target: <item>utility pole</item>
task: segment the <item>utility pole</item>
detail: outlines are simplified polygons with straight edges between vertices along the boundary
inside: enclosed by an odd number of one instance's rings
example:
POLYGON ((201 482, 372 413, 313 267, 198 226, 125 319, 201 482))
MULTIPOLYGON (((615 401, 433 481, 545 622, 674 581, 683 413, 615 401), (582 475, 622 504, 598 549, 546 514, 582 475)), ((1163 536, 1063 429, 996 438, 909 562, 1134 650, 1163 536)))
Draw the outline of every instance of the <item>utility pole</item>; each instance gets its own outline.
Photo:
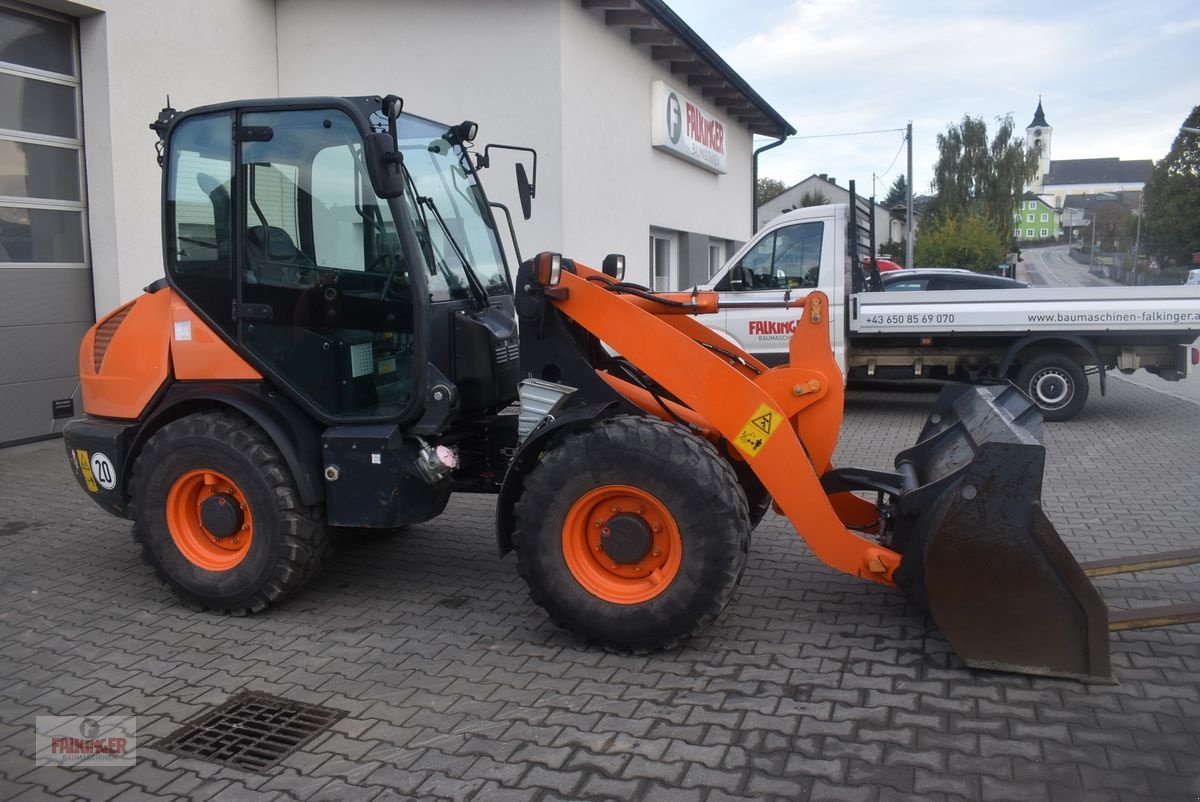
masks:
POLYGON ((912 124, 909 120, 906 129, 907 153, 907 188, 905 234, 905 268, 914 268, 913 259, 913 154, 912 124))
POLYGON ((1136 271, 1140 255, 1140 232, 1142 224, 1144 193, 1144 187, 1142 191, 1139 195, 1139 204, 1137 225, 1135 237, 1133 270, 1136 271))

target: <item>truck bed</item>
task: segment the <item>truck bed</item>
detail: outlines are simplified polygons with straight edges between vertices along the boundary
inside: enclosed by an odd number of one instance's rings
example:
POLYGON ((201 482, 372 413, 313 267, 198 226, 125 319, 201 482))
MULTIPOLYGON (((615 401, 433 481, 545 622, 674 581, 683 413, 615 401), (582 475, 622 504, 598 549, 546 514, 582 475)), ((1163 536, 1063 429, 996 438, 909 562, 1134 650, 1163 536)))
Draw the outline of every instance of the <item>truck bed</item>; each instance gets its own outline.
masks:
POLYGON ((1163 287, 1126 287, 898 292, 860 292, 850 296, 849 331, 855 335, 1052 332, 1102 332, 1173 333, 1180 343, 1192 342, 1200 333, 1200 287, 1169 286, 1163 287))

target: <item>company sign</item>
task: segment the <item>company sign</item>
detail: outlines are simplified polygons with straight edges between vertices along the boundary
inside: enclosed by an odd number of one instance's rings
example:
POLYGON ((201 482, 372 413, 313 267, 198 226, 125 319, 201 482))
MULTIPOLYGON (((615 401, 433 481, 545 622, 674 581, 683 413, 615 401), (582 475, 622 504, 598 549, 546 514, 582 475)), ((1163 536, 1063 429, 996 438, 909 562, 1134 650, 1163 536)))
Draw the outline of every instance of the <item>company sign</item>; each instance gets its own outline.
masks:
POLYGON ((727 173, 727 129, 724 123, 679 91, 662 81, 652 83, 652 145, 657 149, 663 150, 718 174, 727 173))

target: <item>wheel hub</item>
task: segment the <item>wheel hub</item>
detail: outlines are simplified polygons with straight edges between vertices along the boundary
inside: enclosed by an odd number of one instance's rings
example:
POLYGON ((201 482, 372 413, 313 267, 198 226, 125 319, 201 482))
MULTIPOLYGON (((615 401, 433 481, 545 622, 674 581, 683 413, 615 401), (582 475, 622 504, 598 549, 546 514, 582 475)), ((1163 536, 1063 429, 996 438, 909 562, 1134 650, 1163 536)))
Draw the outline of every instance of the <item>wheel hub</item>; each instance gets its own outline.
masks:
POLYGON ((238 533, 242 528, 245 522, 245 517, 240 505, 232 494, 221 492, 209 496, 200 503, 200 515, 202 527, 218 539, 230 537, 238 533))
POLYGON ((1069 385, 1066 377, 1056 372, 1046 372, 1036 377, 1034 382, 1035 396, 1046 404, 1058 404, 1064 400, 1069 390, 1069 385))
POLYGON ((653 541, 653 534, 649 525, 641 516, 630 513, 620 513, 610 518, 601 529, 601 545, 605 554, 618 564, 635 564, 642 560, 650 551, 653 541))

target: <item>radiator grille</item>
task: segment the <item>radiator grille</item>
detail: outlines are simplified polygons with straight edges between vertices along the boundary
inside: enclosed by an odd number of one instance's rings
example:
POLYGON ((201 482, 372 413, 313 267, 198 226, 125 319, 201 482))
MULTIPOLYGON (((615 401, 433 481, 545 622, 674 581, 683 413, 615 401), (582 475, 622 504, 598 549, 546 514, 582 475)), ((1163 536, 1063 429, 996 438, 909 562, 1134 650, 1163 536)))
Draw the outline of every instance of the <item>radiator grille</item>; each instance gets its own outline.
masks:
POLYGON ((97 327, 94 340, 93 356, 95 373, 100 372, 104 357, 115 333, 133 307, 131 303, 117 311, 97 327))
POLYGON ((519 358, 519 339, 513 338, 497 345, 495 349, 496 361, 499 364, 515 360, 519 358))

